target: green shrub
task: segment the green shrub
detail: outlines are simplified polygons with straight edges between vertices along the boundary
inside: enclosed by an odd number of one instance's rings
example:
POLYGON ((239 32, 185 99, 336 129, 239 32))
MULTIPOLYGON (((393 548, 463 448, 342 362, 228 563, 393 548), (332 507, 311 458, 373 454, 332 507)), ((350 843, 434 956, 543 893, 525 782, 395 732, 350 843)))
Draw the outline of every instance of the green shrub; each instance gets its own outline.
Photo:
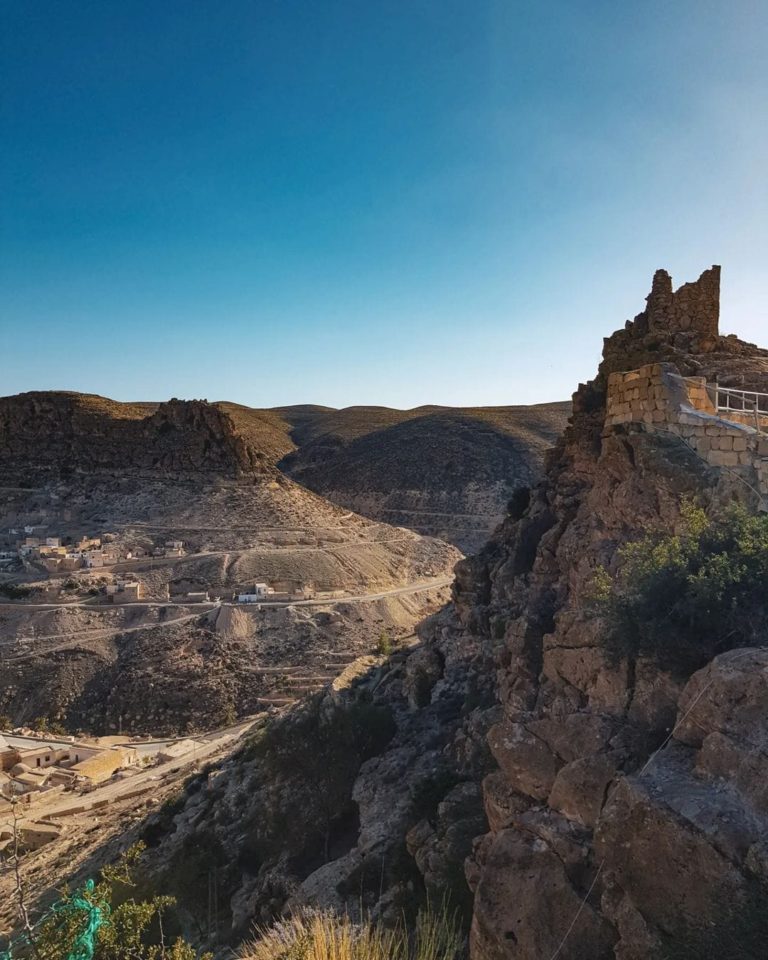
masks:
POLYGON ((0 594, 12 600, 19 599, 24 599, 30 596, 33 591, 31 587, 22 586, 11 583, 0 584, 0 594))
POLYGON ((392 652, 393 648, 392 640, 386 630, 382 630, 376 645, 375 651, 378 655, 385 656, 390 656, 392 652))
POLYGON ((247 757, 258 764, 264 781, 272 784, 285 783, 282 802, 260 810, 256 821, 243 827, 249 838, 251 859, 266 858, 287 849, 291 855, 305 854, 314 847, 327 850, 337 825, 349 818, 352 788, 362 763, 383 751, 396 731, 395 723, 390 710, 368 702, 356 702, 348 706, 323 709, 322 698, 317 698, 264 726, 244 747, 247 757))
POLYGON ((688 502, 683 505, 680 531, 669 535, 650 534, 620 549, 618 572, 612 577, 602 567, 594 577, 592 600, 605 625, 604 643, 612 659, 651 657, 664 669, 684 676, 704 665, 716 654, 735 647, 760 645, 768 641, 768 515, 750 515, 743 507, 732 505, 718 518, 711 518, 700 508, 688 502))
MULTIPOLYGON (((33 957, 37 960, 68 960, 73 957, 97 960, 196 960, 198 953, 181 937, 169 937, 175 899, 165 896, 154 896, 150 899, 136 898, 135 867, 143 849, 139 844, 127 851, 117 865, 103 868, 99 883, 90 882, 83 888, 73 892, 65 890, 63 896, 41 920, 11 945, 8 957, 33 957)), ((211 954, 205 954, 199 960, 210 960, 211 954)))

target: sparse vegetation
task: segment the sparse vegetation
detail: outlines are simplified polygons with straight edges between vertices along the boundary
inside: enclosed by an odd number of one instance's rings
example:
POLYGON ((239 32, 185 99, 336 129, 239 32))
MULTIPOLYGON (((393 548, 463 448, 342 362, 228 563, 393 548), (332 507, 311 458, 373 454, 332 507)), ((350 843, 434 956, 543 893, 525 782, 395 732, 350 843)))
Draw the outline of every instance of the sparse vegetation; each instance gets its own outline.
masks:
MULTIPOLYGON (((98 883, 90 882, 76 891, 65 890, 62 897, 36 925, 25 923, 25 933, 13 942, 6 955, 11 958, 32 956, 37 960, 155 960, 197 960, 198 954, 190 944, 179 935, 169 936, 173 921, 172 912, 175 902, 171 897, 159 896, 143 899, 135 897, 137 886, 135 869, 144 847, 138 844, 126 851, 118 864, 104 868, 98 883)), ((199 960, 209 960, 211 954, 204 954, 199 960)))
POLYGON ((267 928, 258 928, 256 940, 244 948, 240 955, 243 960, 452 960, 459 955, 462 945, 462 938, 456 918, 444 910, 439 912, 426 911, 419 914, 412 932, 401 925, 389 930, 380 924, 365 921, 356 923, 346 916, 340 917, 328 912, 309 913, 296 916, 267 928))
POLYGON ((221 722, 223 726, 233 726, 237 721, 237 710, 233 700, 228 700, 223 707, 221 722))
POLYGON ((31 721, 30 727, 38 733, 47 734, 52 734, 58 736, 65 736, 69 733, 60 721, 43 716, 40 716, 31 721))
POLYGON ((393 644, 391 638, 386 630, 382 630, 378 639, 376 646, 376 654, 383 656, 390 656, 393 649, 393 644))
POLYGON ((32 588, 23 585, 19 585, 11 583, 2 583, 0 586, 0 595, 4 596, 11 600, 24 599, 28 598, 33 591, 32 588))
POLYGON ((768 515, 752 515, 736 504, 719 517, 711 518, 699 507, 689 502, 683 505, 680 531, 665 535, 650 534, 621 548, 619 569, 614 576, 600 568, 592 584, 596 610, 605 621, 605 645, 613 660, 643 656, 653 658, 663 669, 686 674, 698 669, 718 653, 739 646, 761 645, 768 640, 768 515))
POLYGON ((248 856, 254 864, 287 847, 293 855, 309 856, 311 851, 327 853, 335 835, 354 815, 351 804, 351 789, 362 763, 381 752, 391 740, 396 728, 389 709, 366 702, 357 702, 345 707, 323 709, 320 700, 313 700, 301 709, 262 727, 244 748, 243 756, 258 761, 265 782, 290 784, 281 803, 260 812, 259 820, 252 823, 248 832, 248 856))

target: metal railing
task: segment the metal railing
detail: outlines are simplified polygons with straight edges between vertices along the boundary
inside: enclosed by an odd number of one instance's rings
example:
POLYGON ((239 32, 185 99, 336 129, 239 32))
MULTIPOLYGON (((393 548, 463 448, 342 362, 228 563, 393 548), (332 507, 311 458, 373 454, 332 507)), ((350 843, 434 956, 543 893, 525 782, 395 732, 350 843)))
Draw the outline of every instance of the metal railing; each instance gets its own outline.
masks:
POLYGON ((762 416, 768 416, 768 393, 739 390, 714 385, 716 393, 716 406, 719 411, 726 411, 746 413, 757 413, 762 416))
POLYGON ((757 431, 761 433, 761 418, 768 418, 768 393, 741 390, 723 387, 717 384, 712 385, 715 398, 715 403, 718 413, 724 414, 727 420, 727 414, 738 413, 744 415, 753 415, 757 431))

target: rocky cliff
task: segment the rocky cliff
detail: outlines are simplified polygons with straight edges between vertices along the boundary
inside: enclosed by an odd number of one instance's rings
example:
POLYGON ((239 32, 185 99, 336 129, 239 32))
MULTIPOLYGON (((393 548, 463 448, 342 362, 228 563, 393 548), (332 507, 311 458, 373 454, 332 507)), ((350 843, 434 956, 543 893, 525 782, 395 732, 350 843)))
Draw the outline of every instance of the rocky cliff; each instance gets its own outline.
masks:
POLYGON ((72 393, 33 392, 0 399, 0 468, 4 477, 25 483, 98 474, 167 475, 205 474, 235 478, 264 471, 266 467, 264 454, 238 431, 232 416, 219 406, 202 401, 171 400, 161 404, 122 404, 101 397, 72 393))
MULTIPOLYGON (((768 652, 761 649, 730 649, 694 673, 663 671, 653 659, 608 657, 590 599, 596 569, 616 569, 619 548, 649 530, 674 531, 686 496, 712 507, 738 498, 753 510, 759 503, 736 471, 712 465, 678 437, 643 422, 605 426, 608 375, 659 362, 674 363, 681 373, 766 389, 768 352, 717 333, 719 272, 714 268, 674 293, 666 273, 657 273, 646 310, 607 340, 598 376, 576 391, 571 423, 549 458, 545 480, 514 498, 509 515, 480 554, 458 565, 453 604, 421 626, 422 643, 409 653, 359 662, 325 693, 261 731, 243 751, 192 784, 174 809, 157 815, 144 828, 153 868, 182 899, 204 890, 212 871, 220 884, 219 943, 239 939, 251 923, 309 903, 395 918, 427 894, 450 897, 466 915, 472 960, 634 960, 722 954, 695 951, 696 931, 726 937, 733 916, 747 910, 768 877, 764 744, 768 730, 768 652)), ((738 945, 728 956, 756 956, 738 945)))
MULTIPOLYGON (((711 506, 737 496, 758 507, 753 493, 733 472, 714 469, 677 437, 644 424, 604 427, 608 375, 661 361, 673 362, 682 373, 765 390, 768 379, 768 352, 717 333, 719 309, 719 267, 673 294, 667 273, 657 272, 646 310, 606 342, 598 377, 575 393, 573 420, 550 462, 546 477, 519 518, 510 517, 480 556, 462 566, 455 593, 457 614, 468 633, 500 636, 498 694, 504 717, 489 730, 488 741, 498 768, 482 781, 490 831, 478 842, 467 873, 475 893, 471 949, 475 958, 644 958, 663 955, 664 942, 684 939, 691 926, 715 922, 723 889, 744 891, 750 884, 749 850, 757 835, 753 798, 708 776, 696 749, 738 713, 744 722, 761 703, 736 694, 738 682, 729 684, 730 695, 703 717, 704 701, 696 701, 696 738, 690 735, 692 692, 701 686, 701 677, 672 676, 642 658, 613 664, 606 655, 588 598, 597 565, 615 569, 618 547, 652 529, 672 531, 678 522, 682 497, 694 495, 711 506), (658 758, 653 752, 672 737, 668 747, 658 758)), ((725 655, 707 668, 716 680, 733 674, 737 652, 725 655)))

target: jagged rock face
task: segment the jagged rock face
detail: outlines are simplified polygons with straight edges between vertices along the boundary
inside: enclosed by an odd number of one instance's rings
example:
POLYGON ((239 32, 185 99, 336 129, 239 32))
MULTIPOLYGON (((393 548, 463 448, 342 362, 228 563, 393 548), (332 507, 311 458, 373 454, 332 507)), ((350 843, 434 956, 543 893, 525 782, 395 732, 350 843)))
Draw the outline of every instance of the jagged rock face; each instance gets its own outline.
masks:
MULTIPOLYGON (((670 531, 678 521, 682 497, 694 495, 707 504, 734 497, 741 491, 728 475, 702 461, 679 438, 621 426, 604 430, 607 374, 654 362, 671 361, 683 372, 755 387, 768 381, 768 352, 717 334, 717 271, 675 293, 659 273, 646 310, 607 341, 597 378, 576 391, 571 424, 549 459, 545 480, 526 498, 520 496, 484 551, 457 566, 453 606, 424 628, 425 644, 382 683, 371 676, 374 702, 387 702, 397 729, 384 751, 364 762, 347 794, 360 819, 343 852, 297 874, 286 862, 261 864, 251 877, 237 878, 231 902, 239 924, 303 903, 354 909, 364 888, 367 906, 383 918, 454 877, 474 831, 478 831, 464 867, 470 903, 472 960, 660 960, 668 940, 684 942, 691 924, 745 898, 752 881, 768 879, 766 772, 761 747, 768 732, 768 652, 751 650, 722 655, 693 677, 663 673, 652 661, 610 662, 587 600, 597 565, 615 569, 619 547, 650 529, 670 531), (423 811, 415 800, 428 783, 431 801, 423 811), (487 697, 491 681, 496 705, 487 697)), ((236 845, 237 816, 212 813, 194 823, 197 837, 212 824, 236 845)))
MULTIPOLYGON (((683 937, 695 914, 712 918, 722 897, 741 892, 755 835, 755 798, 739 792, 726 800, 711 778, 729 775, 743 758, 719 727, 698 743, 686 724, 678 728, 675 737, 692 738, 699 755, 677 744, 641 774, 636 773, 669 733, 692 699, 684 678, 666 675, 650 662, 613 664, 606 657, 587 600, 596 565, 614 566, 618 547, 649 528, 674 529, 682 497, 693 494, 709 502, 734 494, 727 480, 671 437, 619 428, 603 433, 606 375, 645 362, 673 359, 686 372, 764 387, 768 373, 767 353, 717 334, 719 269, 714 268, 673 294, 667 274, 657 273, 646 311, 607 341, 598 377, 575 394, 573 419, 524 517, 506 522, 483 553, 460 569, 455 588, 456 611, 470 632, 504 623, 504 649, 499 659, 498 694, 505 716, 489 732, 489 744, 500 769, 485 780, 486 807, 492 830, 478 846, 467 873, 475 888, 472 955, 477 960, 539 960, 555 955, 564 958, 651 958, 665 937, 683 937), (733 830, 713 830, 718 817, 731 819, 733 830), (717 759, 708 762, 706 744, 717 759)), ((725 692, 715 703, 748 718, 761 709, 762 692, 753 696, 730 674, 715 686, 725 692)), ((725 659, 711 669, 726 671, 725 659)))
POLYGON ((76 394, 33 393, 0 399, 0 466, 5 476, 36 482, 53 478, 104 473, 167 475, 212 474, 234 478, 266 469, 260 453, 249 446, 236 430, 230 416, 217 406, 203 401, 180 401, 175 399, 159 405, 121 404, 101 398, 76 394))
MULTIPOLYGON (((254 921, 266 922, 282 912, 317 905, 359 915, 361 909, 394 923, 413 911, 428 892, 438 904, 446 894, 467 913, 471 910, 471 893, 464 878, 464 860, 471 854, 474 839, 487 829, 480 782, 492 765, 484 734, 497 715, 492 703, 492 670, 483 645, 471 642, 443 614, 428 624, 433 640, 411 657, 402 651, 389 658, 363 657, 345 670, 326 692, 282 716, 203 782, 192 782, 172 821, 160 815, 146 825, 145 838, 150 844, 148 867, 193 915, 193 896, 205 896, 204 884, 213 861, 218 864, 223 907, 220 926, 223 942, 231 943, 246 935, 254 921)), ((195 934, 194 915, 188 916, 190 936, 195 934)))

